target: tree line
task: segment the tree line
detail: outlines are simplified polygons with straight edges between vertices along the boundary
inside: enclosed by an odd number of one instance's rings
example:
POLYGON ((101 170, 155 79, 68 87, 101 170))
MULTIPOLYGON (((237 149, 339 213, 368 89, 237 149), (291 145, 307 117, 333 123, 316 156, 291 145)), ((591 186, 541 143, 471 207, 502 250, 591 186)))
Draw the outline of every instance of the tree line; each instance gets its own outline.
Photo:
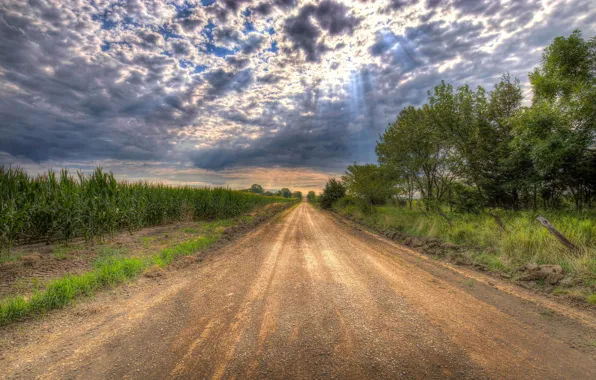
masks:
POLYGON ((283 188, 277 191, 265 191, 261 185, 257 184, 253 184, 250 188, 242 190, 241 191, 259 194, 266 196, 277 196, 285 198, 292 198, 302 199, 303 196, 302 192, 298 191, 293 192, 287 188, 283 188))
POLYGON ((380 137, 375 148, 379 164, 350 165, 341 181, 330 179, 320 197, 321 205, 328 205, 346 193, 370 205, 386 203, 390 198, 412 206, 414 198, 421 198, 427 208, 447 205, 461 211, 475 211, 489 206, 513 210, 544 208, 573 208, 579 210, 594 207, 596 202, 596 36, 586 41, 578 29, 568 37, 557 37, 544 51, 540 64, 528 75, 533 95, 526 107, 520 81, 506 72, 489 92, 481 86, 474 89, 467 85, 456 88, 444 81, 428 92, 427 102, 420 107, 406 106, 380 137))

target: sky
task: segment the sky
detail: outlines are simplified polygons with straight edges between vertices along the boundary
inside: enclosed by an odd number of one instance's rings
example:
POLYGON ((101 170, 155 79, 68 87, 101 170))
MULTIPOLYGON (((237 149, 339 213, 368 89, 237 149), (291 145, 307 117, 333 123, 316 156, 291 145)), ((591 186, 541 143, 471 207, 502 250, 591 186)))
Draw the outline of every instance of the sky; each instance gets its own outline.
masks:
POLYGON ((113 171, 119 178, 177 184, 246 188, 257 182, 267 189, 320 190, 328 177, 341 175, 348 164, 375 162, 374 145, 379 136, 405 106, 424 104, 428 91, 443 80, 451 84, 492 87, 506 71, 521 80, 527 101, 531 98, 527 75, 539 62, 543 50, 556 36, 568 35, 578 27, 588 39, 596 34, 596 3, 592 0, 545 1, 521 0, 422 0, 359 1, 239 0, 160 0, 0 0, 0 166, 20 166, 33 173, 62 168, 89 170, 97 166, 113 171))

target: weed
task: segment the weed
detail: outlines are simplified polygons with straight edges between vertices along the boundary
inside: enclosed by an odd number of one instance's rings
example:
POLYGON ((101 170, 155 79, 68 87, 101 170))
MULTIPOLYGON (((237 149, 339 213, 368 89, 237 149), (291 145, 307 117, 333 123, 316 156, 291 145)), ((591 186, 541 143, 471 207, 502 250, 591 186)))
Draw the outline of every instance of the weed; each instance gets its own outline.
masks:
POLYGON ((7 254, 1 254, 0 252, 0 265, 5 263, 18 261, 23 255, 23 253, 19 251, 20 252, 11 252, 7 254))
POLYGON ((338 202, 334 207, 337 213, 359 219, 366 224, 381 229, 396 229, 412 236, 435 237, 443 241, 471 248, 479 248, 481 253, 472 254, 473 261, 485 265, 492 272, 514 272, 521 266, 529 262, 540 264, 560 264, 566 273, 586 275, 596 275, 596 213, 592 211, 577 212, 569 211, 553 211, 543 210, 538 213, 545 217, 580 248, 577 252, 571 252, 565 247, 535 220, 538 212, 526 211, 491 211, 500 217, 508 228, 505 233, 489 214, 458 213, 443 210, 452 223, 447 223, 443 217, 437 213, 429 212, 422 213, 419 209, 412 209, 393 206, 378 206, 372 214, 362 214, 355 207, 338 202))
POLYGON ((197 234, 199 232, 197 228, 186 227, 188 228, 184 228, 183 231, 184 233, 193 234, 197 234))
POLYGON ((466 282, 466 286, 469 288, 474 288, 476 284, 476 280, 475 279, 471 279, 466 282))
POLYGON ((149 237, 141 237, 140 240, 143 247, 148 248, 150 247, 156 238, 156 237, 151 236, 149 237))
POLYGON ((554 318, 556 314, 553 310, 548 309, 544 309, 546 310, 543 310, 539 313, 542 317, 546 319, 550 319, 554 318))
POLYGON ((586 297, 586 301, 591 304, 596 304, 596 292, 586 297))
POLYGON ((105 246, 99 247, 97 257, 93 263, 93 270, 80 275, 70 275, 49 282, 44 290, 37 290, 29 300, 19 296, 6 299, 0 302, 0 326, 30 315, 44 313, 50 310, 64 307, 77 297, 90 295, 100 288, 120 283, 137 276, 148 268, 156 265, 162 267, 169 265, 178 257, 194 254, 208 247, 218 240, 221 234, 215 230, 224 225, 234 224, 230 219, 222 221, 206 222, 205 226, 212 232, 205 235, 179 244, 173 247, 166 248, 155 254, 146 258, 126 257, 128 249, 105 246))
POLYGON ((68 258, 69 254, 73 249, 73 247, 65 245, 61 245, 63 246, 54 246, 52 249, 52 253, 54 258, 58 260, 63 260, 68 258))

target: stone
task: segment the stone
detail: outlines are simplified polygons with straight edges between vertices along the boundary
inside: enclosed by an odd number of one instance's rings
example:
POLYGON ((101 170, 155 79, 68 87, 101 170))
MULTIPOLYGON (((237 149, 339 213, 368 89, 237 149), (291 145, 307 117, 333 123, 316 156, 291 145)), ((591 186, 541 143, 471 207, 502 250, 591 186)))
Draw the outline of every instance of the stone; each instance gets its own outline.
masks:
POLYGON ((25 265, 32 266, 43 258, 42 257, 40 254, 32 254, 30 255, 26 255, 21 257, 21 260, 25 265))
POLYGON ((520 278, 521 281, 534 281, 543 280, 547 283, 551 285, 556 285, 564 278, 563 271, 562 267, 558 265, 551 265, 547 264, 539 265, 530 263, 525 266, 524 274, 520 278))

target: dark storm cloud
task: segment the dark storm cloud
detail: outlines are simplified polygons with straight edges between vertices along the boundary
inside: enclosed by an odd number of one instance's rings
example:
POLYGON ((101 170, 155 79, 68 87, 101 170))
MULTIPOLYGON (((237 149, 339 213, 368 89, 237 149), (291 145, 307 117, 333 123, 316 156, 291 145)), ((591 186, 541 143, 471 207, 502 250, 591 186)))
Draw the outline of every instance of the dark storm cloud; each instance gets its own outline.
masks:
POLYGON ((350 9, 344 5, 330 0, 326 0, 315 5, 308 4, 302 8, 297 16, 286 19, 284 27, 286 34, 293 44, 294 48, 303 50, 306 55, 307 60, 312 62, 319 61, 321 55, 326 51, 330 49, 321 42, 318 42, 321 32, 318 27, 314 24, 312 18, 316 20, 321 28, 326 31, 331 35, 352 34, 354 30, 360 22, 360 19, 349 14, 350 9))
POLYGON ((274 84, 280 81, 282 78, 279 76, 271 74, 268 74, 257 78, 257 80, 259 83, 268 84, 274 84))
POLYGON ((239 92, 243 90, 253 82, 252 69, 246 69, 239 71, 232 71, 228 72, 223 69, 218 69, 208 73, 206 73, 204 77, 211 86, 210 93, 212 95, 223 95, 228 92, 233 91, 237 91, 239 92))
POLYGON ((241 69, 246 67, 250 62, 250 59, 246 57, 242 57, 235 55, 234 56, 230 56, 226 57, 226 61, 237 69, 241 69))
POLYGON ((389 6, 391 9, 395 10, 399 10, 405 7, 409 6, 418 2, 417 0, 391 0, 389 6))

